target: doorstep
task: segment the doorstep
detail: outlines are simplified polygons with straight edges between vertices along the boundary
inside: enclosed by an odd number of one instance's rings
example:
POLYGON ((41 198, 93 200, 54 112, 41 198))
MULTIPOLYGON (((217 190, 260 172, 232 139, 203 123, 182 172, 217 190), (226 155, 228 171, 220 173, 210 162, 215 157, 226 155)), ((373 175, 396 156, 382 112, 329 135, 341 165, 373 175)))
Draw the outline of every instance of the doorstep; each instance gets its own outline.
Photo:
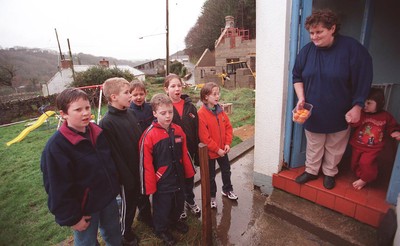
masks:
POLYGON ((362 189, 357 191, 352 186, 352 182, 356 179, 349 170, 340 173, 335 177, 336 185, 331 191, 323 187, 323 175, 319 175, 318 180, 313 180, 301 185, 295 182, 295 178, 299 175, 304 172, 304 167, 294 168, 281 171, 277 174, 273 174, 272 182, 274 187, 303 198, 330 209, 377 228, 390 207, 386 200, 387 183, 377 182, 369 184, 362 189))

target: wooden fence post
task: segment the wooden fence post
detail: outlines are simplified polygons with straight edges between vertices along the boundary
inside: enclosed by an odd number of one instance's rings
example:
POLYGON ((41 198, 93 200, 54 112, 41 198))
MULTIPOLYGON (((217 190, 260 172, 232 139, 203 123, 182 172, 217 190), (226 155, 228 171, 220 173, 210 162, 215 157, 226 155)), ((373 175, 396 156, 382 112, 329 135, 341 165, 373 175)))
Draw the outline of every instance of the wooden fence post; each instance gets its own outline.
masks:
POLYGON ((201 245, 206 246, 212 245, 212 230, 211 209, 210 204, 211 200, 210 195, 210 189, 209 170, 207 145, 203 144, 204 143, 199 143, 199 157, 200 165, 201 183, 202 205, 202 238, 201 245))

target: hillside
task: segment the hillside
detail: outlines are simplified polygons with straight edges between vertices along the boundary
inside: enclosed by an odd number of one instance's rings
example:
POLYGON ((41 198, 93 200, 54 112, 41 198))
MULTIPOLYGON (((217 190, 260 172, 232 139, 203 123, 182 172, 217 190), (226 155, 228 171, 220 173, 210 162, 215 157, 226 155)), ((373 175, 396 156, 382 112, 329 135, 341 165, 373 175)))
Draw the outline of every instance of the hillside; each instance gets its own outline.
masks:
MULTIPOLYGON (((15 75, 13 82, 13 87, 17 87, 25 85, 32 86, 33 83, 41 83, 49 80, 58 70, 59 53, 55 51, 20 47, 13 47, 15 48, 4 49, 0 49, 0 68, 6 67, 9 68, 13 68, 15 75)), ((88 54, 79 53, 77 54, 73 54, 73 64, 90 65, 98 64, 100 60, 104 59, 109 60, 110 65, 129 65, 133 67, 145 61, 136 61, 120 60, 110 57, 99 57, 88 54)), ((64 54, 65 57, 69 57, 69 55, 64 54)))

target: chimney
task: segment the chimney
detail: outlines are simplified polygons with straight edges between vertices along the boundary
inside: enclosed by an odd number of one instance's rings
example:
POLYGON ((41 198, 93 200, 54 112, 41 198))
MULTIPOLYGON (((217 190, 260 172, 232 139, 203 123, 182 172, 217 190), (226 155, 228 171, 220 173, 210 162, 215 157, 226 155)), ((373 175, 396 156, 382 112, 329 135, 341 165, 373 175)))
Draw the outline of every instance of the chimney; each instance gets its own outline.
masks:
POLYGON ((61 60, 61 68, 63 69, 67 69, 72 68, 73 64, 72 65, 72 60, 68 59, 65 59, 61 60))
POLYGON ((100 66, 108 68, 109 66, 109 61, 104 59, 103 57, 103 60, 102 60, 99 62, 100 66))
POLYGON ((230 28, 234 28, 235 24, 234 26, 234 17, 232 16, 226 16, 225 19, 226 22, 225 29, 230 28))

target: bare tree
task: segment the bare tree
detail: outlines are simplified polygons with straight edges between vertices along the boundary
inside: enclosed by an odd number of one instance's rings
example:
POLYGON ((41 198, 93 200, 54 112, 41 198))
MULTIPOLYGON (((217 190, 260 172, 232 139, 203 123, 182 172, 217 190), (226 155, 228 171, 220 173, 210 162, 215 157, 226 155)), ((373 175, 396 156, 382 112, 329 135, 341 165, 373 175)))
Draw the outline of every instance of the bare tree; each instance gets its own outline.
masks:
POLYGON ((16 73, 17 69, 12 65, 8 64, 2 64, 4 65, 0 65, 0 85, 6 86, 13 87, 12 83, 13 79, 16 75, 16 73))
POLYGON ((29 81, 31 82, 32 86, 32 90, 35 91, 37 90, 37 86, 39 83, 39 79, 37 78, 30 78, 29 81))

